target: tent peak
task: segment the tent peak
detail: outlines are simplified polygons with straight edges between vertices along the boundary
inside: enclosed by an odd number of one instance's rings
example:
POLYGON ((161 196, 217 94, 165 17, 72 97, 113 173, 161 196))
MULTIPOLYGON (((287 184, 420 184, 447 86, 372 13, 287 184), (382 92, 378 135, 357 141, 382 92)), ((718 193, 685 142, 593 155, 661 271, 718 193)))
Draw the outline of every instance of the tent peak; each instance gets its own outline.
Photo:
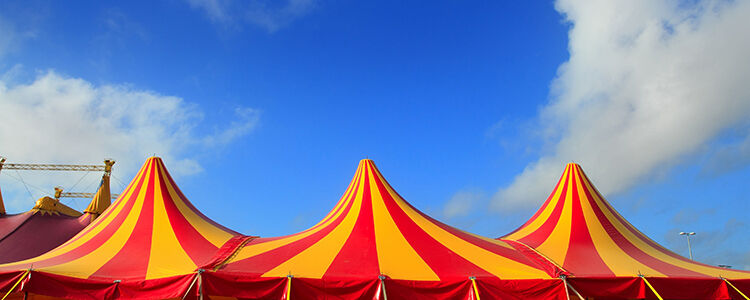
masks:
POLYGON ((610 277, 643 275, 648 276, 677 277, 717 277, 746 278, 748 273, 717 268, 689 260, 671 251, 652 240, 636 228, 617 212, 595 187, 579 164, 568 163, 558 183, 540 209, 523 225, 501 239, 517 241, 527 245, 577 276, 610 277))
POLYGON ((390 279, 433 281, 449 278, 465 278, 472 276, 483 278, 511 278, 516 279, 555 278, 558 271, 548 264, 543 265, 521 253, 508 243, 478 236, 453 228, 430 217, 410 204, 396 192, 371 160, 363 159, 343 196, 326 217, 309 229, 289 236, 273 238, 260 238, 250 242, 240 250, 219 269, 229 272, 247 272, 267 277, 296 277, 317 279, 326 278, 375 278, 385 276, 390 279))
POLYGON ((103 176, 98 189, 87 208, 83 212, 91 216, 91 220, 95 219, 103 213, 111 204, 110 181, 110 173, 106 171, 103 176))
POLYGON ((83 215, 74 209, 69 207, 58 200, 48 196, 44 196, 36 201, 35 205, 31 211, 38 212, 45 214, 61 214, 76 217, 83 215))

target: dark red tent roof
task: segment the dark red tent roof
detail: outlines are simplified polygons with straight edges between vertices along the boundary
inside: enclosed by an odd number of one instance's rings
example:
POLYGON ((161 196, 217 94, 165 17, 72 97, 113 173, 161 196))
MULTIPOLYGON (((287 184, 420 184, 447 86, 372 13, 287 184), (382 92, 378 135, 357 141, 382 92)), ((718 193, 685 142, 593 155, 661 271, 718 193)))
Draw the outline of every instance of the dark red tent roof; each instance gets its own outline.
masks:
POLYGON ((109 175, 104 175, 98 191, 89 207, 95 207, 96 211, 88 209, 83 214, 61 203, 56 199, 49 197, 40 198, 32 209, 26 212, 17 214, 5 214, 4 210, 0 212, 0 264, 28 259, 43 254, 64 243, 84 228, 100 214, 110 204, 109 181, 109 175))

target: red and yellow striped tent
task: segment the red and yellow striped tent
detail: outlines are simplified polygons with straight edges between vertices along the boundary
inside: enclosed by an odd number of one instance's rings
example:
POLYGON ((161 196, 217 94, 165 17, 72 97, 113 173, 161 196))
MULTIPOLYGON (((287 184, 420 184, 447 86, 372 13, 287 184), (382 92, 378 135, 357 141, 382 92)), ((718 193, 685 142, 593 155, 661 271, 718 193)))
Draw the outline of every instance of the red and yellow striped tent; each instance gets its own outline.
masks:
POLYGON ((0 264, 18 261, 31 258, 42 254, 64 243, 92 222, 110 203, 109 180, 109 174, 104 174, 98 190, 87 209, 82 213, 77 211, 50 197, 43 197, 38 200, 33 208, 27 212, 16 214, 5 214, 1 195, 0 198, 0 246, 0 264))
POLYGON ((559 278, 562 271, 532 251, 519 250, 515 244, 477 236, 446 225, 424 214, 405 201, 384 178, 372 161, 367 159, 361 161, 351 184, 333 210, 316 225, 299 233, 280 237, 252 239, 223 263, 204 266, 207 270, 203 275, 203 291, 208 295, 258 299, 478 299, 566 299, 565 285, 559 278))
POLYGON ((167 171, 161 159, 154 157, 148 159, 138 174, 118 198, 115 203, 89 226, 65 243, 43 255, 30 259, 0 266, 0 290, 4 293, 10 291, 17 297, 51 297, 81 299, 100 299, 123 298, 158 299, 183 297, 198 278, 196 271, 199 266, 223 259, 227 248, 231 249, 247 238, 215 223, 199 212, 183 195, 167 171))
POLYGON ((499 240, 512 241, 532 248, 569 273, 567 280, 583 297, 618 299, 747 299, 746 295, 750 295, 750 272, 733 270, 706 265, 685 258, 663 247, 647 237, 622 217, 602 196, 584 173, 579 165, 571 163, 566 168, 556 187, 546 201, 530 220, 510 234, 499 240))

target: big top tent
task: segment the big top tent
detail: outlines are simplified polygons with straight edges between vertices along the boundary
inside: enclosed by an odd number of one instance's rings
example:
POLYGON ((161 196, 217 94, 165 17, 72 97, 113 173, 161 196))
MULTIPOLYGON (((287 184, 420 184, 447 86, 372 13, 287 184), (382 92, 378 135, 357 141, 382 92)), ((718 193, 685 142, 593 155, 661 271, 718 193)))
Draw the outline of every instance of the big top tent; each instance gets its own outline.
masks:
POLYGON ((148 159, 137 175, 118 198, 115 203, 89 226, 62 245, 38 257, 0 266, 0 290, 4 294, 10 292, 12 297, 25 298, 43 296, 78 299, 102 299, 121 298, 160 299, 184 296, 198 277, 196 271, 202 265, 223 257, 215 255, 229 254, 223 247, 232 249, 248 238, 240 235, 213 222, 202 214, 185 198, 168 173, 161 159, 155 157, 148 159))
POLYGON ((459 230, 435 220, 416 209, 403 199, 384 178, 372 161, 367 159, 361 161, 351 184, 331 212, 316 225, 300 233, 279 237, 253 239, 223 263, 205 266, 203 291, 208 295, 258 299, 449 299, 566 299, 566 285, 558 278, 564 272, 534 252, 516 248, 513 244, 482 237, 459 230))
POLYGON ((661 246, 639 231, 619 214, 602 196, 577 164, 571 163, 566 168, 556 187, 541 208, 524 225, 499 240, 516 242, 534 249, 569 273, 567 280, 582 297, 614 299, 747 299, 750 294, 750 272, 716 267, 689 260, 661 246))
POLYGON ((5 214, 2 202, 0 195, 0 208, 3 208, 0 212, 0 263, 14 262, 38 256, 64 243, 88 225, 110 205, 109 173, 104 173, 99 188, 86 210, 81 213, 65 205, 58 200, 47 196, 38 199, 34 207, 27 212, 16 214, 5 214))

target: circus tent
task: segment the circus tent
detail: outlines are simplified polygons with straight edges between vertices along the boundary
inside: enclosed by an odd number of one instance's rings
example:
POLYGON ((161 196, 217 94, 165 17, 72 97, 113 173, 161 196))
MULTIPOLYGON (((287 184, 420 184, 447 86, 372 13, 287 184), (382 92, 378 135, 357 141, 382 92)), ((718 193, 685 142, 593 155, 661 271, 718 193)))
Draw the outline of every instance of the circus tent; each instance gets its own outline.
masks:
POLYGON ((23 261, 0 265, 0 290, 4 293, 11 291, 17 297, 27 296, 32 298, 39 295, 63 298, 82 299, 136 298, 145 299, 158 299, 182 297, 196 281, 198 267, 218 259, 249 238, 238 234, 215 223, 199 212, 183 195, 167 171, 161 159, 155 157, 148 159, 137 175, 111 207, 107 210, 88 227, 60 246, 40 256, 23 261))
POLYGON ((602 196, 584 173, 579 165, 570 163, 566 168, 556 187, 543 205, 524 225, 499 240, 516 243, 534 250, 558 265, 568 273, 567 280, 582 297, 617 299, 745 299, 750 293, 750 272, 716 267, 689 260, 663 247, 647 237, 622 217, 602 196))
POLYGON ((38 256, 60 245, 79 232, 93 221, 110 204, 109 173, 104 173, 99 188, 88 207, 83 214, 65 205, 58 200, 47 196, 40 198, 32 209, 26 212, 18 214, 6 214, 0 197, 0 207, 4 209, 0 212, 0 263, 14 262, 38 256))
POLYGON ((317 224, 302 232, 282 237, 260 238, 251 240, 223 263, 205 266, 203 291, 208 295, 214 295, 258 299, 465 299, 566 299, 566 286, 558 277, 563 274, 561 270, 535 253, 524 249, 520 251, 511 243, 485 238, 462 231, 435 220, 416 209, 403 199, 384 178, 371 160, 362 160, 349 187, 330 213, 317 224))

